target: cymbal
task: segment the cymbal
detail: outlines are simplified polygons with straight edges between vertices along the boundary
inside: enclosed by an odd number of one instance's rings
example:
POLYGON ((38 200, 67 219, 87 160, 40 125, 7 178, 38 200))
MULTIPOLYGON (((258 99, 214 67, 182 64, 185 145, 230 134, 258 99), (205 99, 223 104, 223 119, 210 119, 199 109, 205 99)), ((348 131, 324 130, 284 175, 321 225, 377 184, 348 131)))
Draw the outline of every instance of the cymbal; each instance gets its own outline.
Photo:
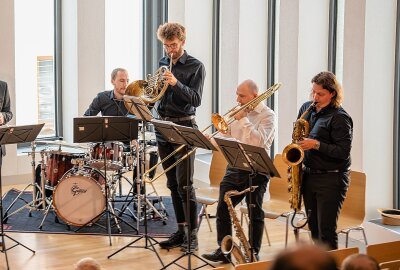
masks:
POLYGON ((52 145, 63 146, 72 148, 83 149, 88 149, 90 148, 87 144, 81 145, 83 144, 74 144, 68 143, 64 141, 49 141, 39 140, 35 140, 36 145, 37 144, 52 145))

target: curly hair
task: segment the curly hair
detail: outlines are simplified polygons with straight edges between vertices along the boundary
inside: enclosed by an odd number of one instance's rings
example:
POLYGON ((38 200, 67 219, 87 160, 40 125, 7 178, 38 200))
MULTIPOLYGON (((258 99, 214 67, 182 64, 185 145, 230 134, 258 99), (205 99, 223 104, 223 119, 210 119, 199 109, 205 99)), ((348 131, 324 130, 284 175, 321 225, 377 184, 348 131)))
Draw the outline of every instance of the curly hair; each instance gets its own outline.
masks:
POLYGON ((159 26, 158 30, 157 31, 157 36, 160 41, 167 40, 171 40, 175 38, 175 37, 179 39, 180 41, 184 41, 186 38, 186 31, 185 27, 178 23, 166 23, 164 24, 159 26))
POLYGON ((331 104, 332 105, 336 108, 340 107, 342 103, 344 98, 342 86, 340 84, 337 80, 335 75, 331 72, 327 71, 324 71, 319 73, 312 78, 311 83, 314 83, 319 85, 330 92, 331 93, 335 92, 337 94, 332 97, 331 104))

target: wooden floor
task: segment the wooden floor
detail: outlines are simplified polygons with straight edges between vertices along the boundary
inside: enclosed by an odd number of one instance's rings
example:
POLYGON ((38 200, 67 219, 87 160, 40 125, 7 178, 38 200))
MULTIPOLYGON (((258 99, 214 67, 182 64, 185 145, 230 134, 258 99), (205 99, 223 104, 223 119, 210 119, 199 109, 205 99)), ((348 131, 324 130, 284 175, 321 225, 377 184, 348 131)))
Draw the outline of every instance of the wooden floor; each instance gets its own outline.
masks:
MULTIPOLYGON (((34 254, 21 246, 16 246, 7 252, 10 269, 43 269, 68 270, 73 269, 73 265, 80 259, 86 257, 92 257, 98 260, 104 268, 109 270, 116 269, 161 269, 162 266, 155 253, 149 249, 141 248, 146 244, 143 239, 135 243, 140 248, 128 248, 109 259, 106 257, 125 245, 137 239, 137 236, 127 237, 111 237, 112 246, 110 246, 108 236, 61 235, 57 234, 34 233, 6 233, 6 235, 11 237, 37 252, 34 254)), ((271 240, 273 246, 269 247, 264 234, 263 245, 260 254, 261 260, 271 259, 275 254, 284 248, 285 228, 284 222, 277 220, 268 222, 267 226, 271 240)), ((206 221, 204 218, 199 231, 199 249, 195 254, 199 256, 204 253, 213 251, 216 247, 215 219, 211 219, 213 232, 210 232, 206 221)), ((179 257, 183 253, 177 248, 169 251, 163 250, 156 246, 156 249, 165 265, 179 257)), ((165 186, 165 180, 159 179, 155 184, 157 191, 162 195, 169 195, 169 191, 165 186)), ((191 268, 196 268, 204 263, 194 256, 190 256, 191 268)), ((6 269, 5 254, 0 254, 0 269, 6 269)), ((11 188, 23 189, 25 185, 18 186, 7 186, 3 187, 3 194, 11 188)), ((185 268, 188 268, 187 256, 177 262, 185 268)), ((205 184, 201 182, 196 182, 196 187, 200 187, 199 193, 201 193, 201 189, 205 184)), ((175 265, 172 265, 166 269, 183 269, 175 265)), ((294 243, 294 238, 291 232, 290 239, 290 243, 294 243)), ((8 247, 13 243, 7 238, 6 243, 8 247)), ((215 208, 210 207, 209 212, 215 214, 215 208)), ((211 269, 214 267, 206 266, 201 269, 211 269)), ((229 269, 234 269, 229 265, 224 265, 229 269)), ((171 220, 167 223, 172 223, 176 221, 171 220)), ((220 264, 215 264, 215 266, 223 266, 220 264)), ((303 238, 307 239, 305 233, 303 238)))

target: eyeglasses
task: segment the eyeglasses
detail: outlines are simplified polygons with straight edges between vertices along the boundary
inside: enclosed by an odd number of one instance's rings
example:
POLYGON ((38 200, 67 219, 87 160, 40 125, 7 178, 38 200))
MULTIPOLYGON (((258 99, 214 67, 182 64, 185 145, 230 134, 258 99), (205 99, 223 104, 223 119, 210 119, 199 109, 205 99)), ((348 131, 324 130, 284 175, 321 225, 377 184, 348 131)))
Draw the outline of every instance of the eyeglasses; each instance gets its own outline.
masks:
POLYGON ((178 45, 177 43, 174 43, 170 44, 163 44, 164 48, 169 49, 175 49, 179 46, 178 45))

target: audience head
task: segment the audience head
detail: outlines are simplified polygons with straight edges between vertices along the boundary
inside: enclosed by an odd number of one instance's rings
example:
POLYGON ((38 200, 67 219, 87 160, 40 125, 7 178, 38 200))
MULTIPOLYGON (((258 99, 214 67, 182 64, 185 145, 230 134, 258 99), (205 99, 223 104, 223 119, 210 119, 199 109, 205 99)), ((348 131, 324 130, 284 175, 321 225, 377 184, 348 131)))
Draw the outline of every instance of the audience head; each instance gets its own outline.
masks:
POLYGON ((89 257, 79 260, 75 265, 75 270, 100 270, 102 269, 100 264, 94 259, 89 257))
POLYGON ((354 254, 349 256, 344 260, 342 264, 341 269, 346 270, 378 270, 380 269, 379 265, 376 260, 372 257, 365 254, 354 254))
POLYGON ((271 270, 336 270, 337 268, 334 258, 322 248, 318 246, 314 245, 308 245, 302 244, 295 247, 286 249, 276 257, 272 266, 271 270))

